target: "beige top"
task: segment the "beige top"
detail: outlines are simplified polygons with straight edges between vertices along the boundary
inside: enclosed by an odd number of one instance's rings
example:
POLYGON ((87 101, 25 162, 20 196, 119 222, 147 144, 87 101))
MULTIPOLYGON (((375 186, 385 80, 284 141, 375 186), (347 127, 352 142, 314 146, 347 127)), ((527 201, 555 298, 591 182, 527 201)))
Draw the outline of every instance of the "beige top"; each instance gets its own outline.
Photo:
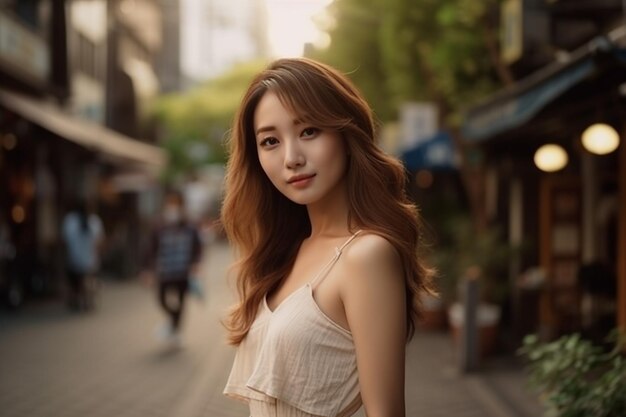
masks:
POLYGON ((352 416, 360 407, 361 402, 357 371, 355 349, 351 333, 339 325, 322 312, 313 296, 314 288, 326 275, 339 258, 343 249, 359 234, 359 230, 337 249, 335 256, 327 263, 313 280, 293 292, 271 312, 265 296, 249 332, 238 348, 232 369, 224 391, 225 395, 248 402, 252 417, 306 417, 313 416, 336 417, 352 416))

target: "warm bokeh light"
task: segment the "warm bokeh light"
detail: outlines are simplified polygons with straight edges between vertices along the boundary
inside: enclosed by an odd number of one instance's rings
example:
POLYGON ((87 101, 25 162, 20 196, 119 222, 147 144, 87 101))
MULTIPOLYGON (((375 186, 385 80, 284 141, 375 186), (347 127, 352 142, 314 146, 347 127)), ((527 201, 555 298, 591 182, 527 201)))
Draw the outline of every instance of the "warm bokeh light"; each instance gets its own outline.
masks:
POLYGON ((333 0, 266 0, 268 15, 268 36, 272 54, 277 57, 302 56, 305 43, 311 43, 322 46, 329 44, 328 35, 320 31, 315 24, 313 18, 324 11, 325 7, 333 0))
POLYGON ((19 224, 25 221, 25 212, 24 208, 20 205, 16 205, 12 208, 11 215, 12 213, 12 218, 14 222, 19 224))
POLYGON ((568 164, 568 157, 566 151, 561 146, 554 144, 547 144, 542 146, 535 152, 534 161, 536 166, 543 171, 548 172, 554 172, 562 169, 568 164))
POLYGON ((416 184, 419 188, 426 189, 431 187, 433 183, 434 180, 433 175, 430 171, 426 170, 419 170, 416 174, 416 184))
POLYGON ((606 124, 599 123, 592 125, 585 130, 582 135, 582 142, 585 149, 590 152, 599 155, 604 155, 613 152, 619 145, 620 139, 616 130, 612 127, 606 124))

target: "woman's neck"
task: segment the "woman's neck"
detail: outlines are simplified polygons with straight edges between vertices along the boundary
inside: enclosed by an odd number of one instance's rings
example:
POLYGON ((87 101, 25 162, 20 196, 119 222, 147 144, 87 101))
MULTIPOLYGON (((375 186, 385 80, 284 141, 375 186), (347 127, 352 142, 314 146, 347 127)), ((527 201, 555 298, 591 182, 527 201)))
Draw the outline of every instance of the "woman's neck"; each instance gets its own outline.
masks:
POLYGON ((311 225, 311 237, 322 236, 343 236, 351 232, 349 230, 348 218, 349 208, 345 182, 338 186, 323 199, 313 204, 306 205, 311 225))

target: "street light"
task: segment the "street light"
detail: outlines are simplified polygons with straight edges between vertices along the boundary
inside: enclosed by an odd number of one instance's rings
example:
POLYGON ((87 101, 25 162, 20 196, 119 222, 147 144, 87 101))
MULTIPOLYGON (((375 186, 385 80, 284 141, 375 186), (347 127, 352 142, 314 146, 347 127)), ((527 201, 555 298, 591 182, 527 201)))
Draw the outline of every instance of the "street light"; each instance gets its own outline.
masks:
POLYGON ((585 149, 590 152, 599 155, 604 155, 613 152, 619 145, 620 139, 618 134, 614 128, 606 124, 598 123, 590 126, 582 133, 582 143, 585 149))
POLYGON ((545 172, 554 172, 562 169, 568 164, 568 157, 566 151, 561 146, 554 144, 547 144, 540 147, 534 154, 534 161, 536 166, 541 170, 545 172))

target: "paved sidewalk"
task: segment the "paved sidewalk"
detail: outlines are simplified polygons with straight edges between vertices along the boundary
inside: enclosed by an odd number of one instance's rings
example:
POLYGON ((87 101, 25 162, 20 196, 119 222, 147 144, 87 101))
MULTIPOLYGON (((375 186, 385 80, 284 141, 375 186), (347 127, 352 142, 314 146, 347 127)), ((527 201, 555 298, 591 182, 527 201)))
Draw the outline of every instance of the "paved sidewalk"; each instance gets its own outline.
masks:
MULTIPOLYGON (((224 275, 232 257, 227 245, 217 245, 208 252, 202 275, 209 298, 202 303, 190 297, 184 321, 184 347, 180 350, 169 350, 154 339, 154 330, 164 319, 157 306, 154 292, 140 286, 135 282, 105 282, 101 292, 100 304, 95 312, 83 315, 68 312, 60 301, 28 305, 14 317, 0 312, 0 414, 4 417, 111 417, 248 417, 246 406, 221 395, 235 351, 226 345, 224 331, 219 322, 233 299, 224 275)), ((407 417, 533 417, 541 415, 532 396, 525 392, 518 367, 508 362, 495 362, 482 373, 467 377, 456 372, 454 348, 447 333, 417 333, 407 352, 407 417)))
POLYGON ((4 417, 111 417, 172 417, 182 410, 190 397, 198 388, 197 381, 207 381, 202 397, 220 411, 209 415, 216 416, 245 416, 245 407, 222 398, 220 394, 232 349, 225 347, 223 330, 217 319, 231 300, 214 291, 214 287, 223 287, 225 269, 230 260, 230 252, 227 246, 218 246, 209 251, 201 274, 210 297, 204 304, 189 297, 183 325, 184 347, 176 352, 155 339, 155 329, 166 320, 158 307, 154 290, 145 288, 133 281, 126 282, 104 281, 98 307, 93 313, 79 314, 69 312, 59 300, 46 303, 31 303, 15 316, 0 312, 0 414, 4 417))
POLYGON ((472 416, 507 417, 541 417, 543 413, 536 396, 527 388, 526 379, 519 363, 511 357, 494 358, 484 361, 479 372, 463 375, 458 371, 456 351, 449 334, 445 332, 422 332, 417 334, 409 346, 407 365, 407 416, 430 416, 434 417, 455 416, 468 417, 472 416))

